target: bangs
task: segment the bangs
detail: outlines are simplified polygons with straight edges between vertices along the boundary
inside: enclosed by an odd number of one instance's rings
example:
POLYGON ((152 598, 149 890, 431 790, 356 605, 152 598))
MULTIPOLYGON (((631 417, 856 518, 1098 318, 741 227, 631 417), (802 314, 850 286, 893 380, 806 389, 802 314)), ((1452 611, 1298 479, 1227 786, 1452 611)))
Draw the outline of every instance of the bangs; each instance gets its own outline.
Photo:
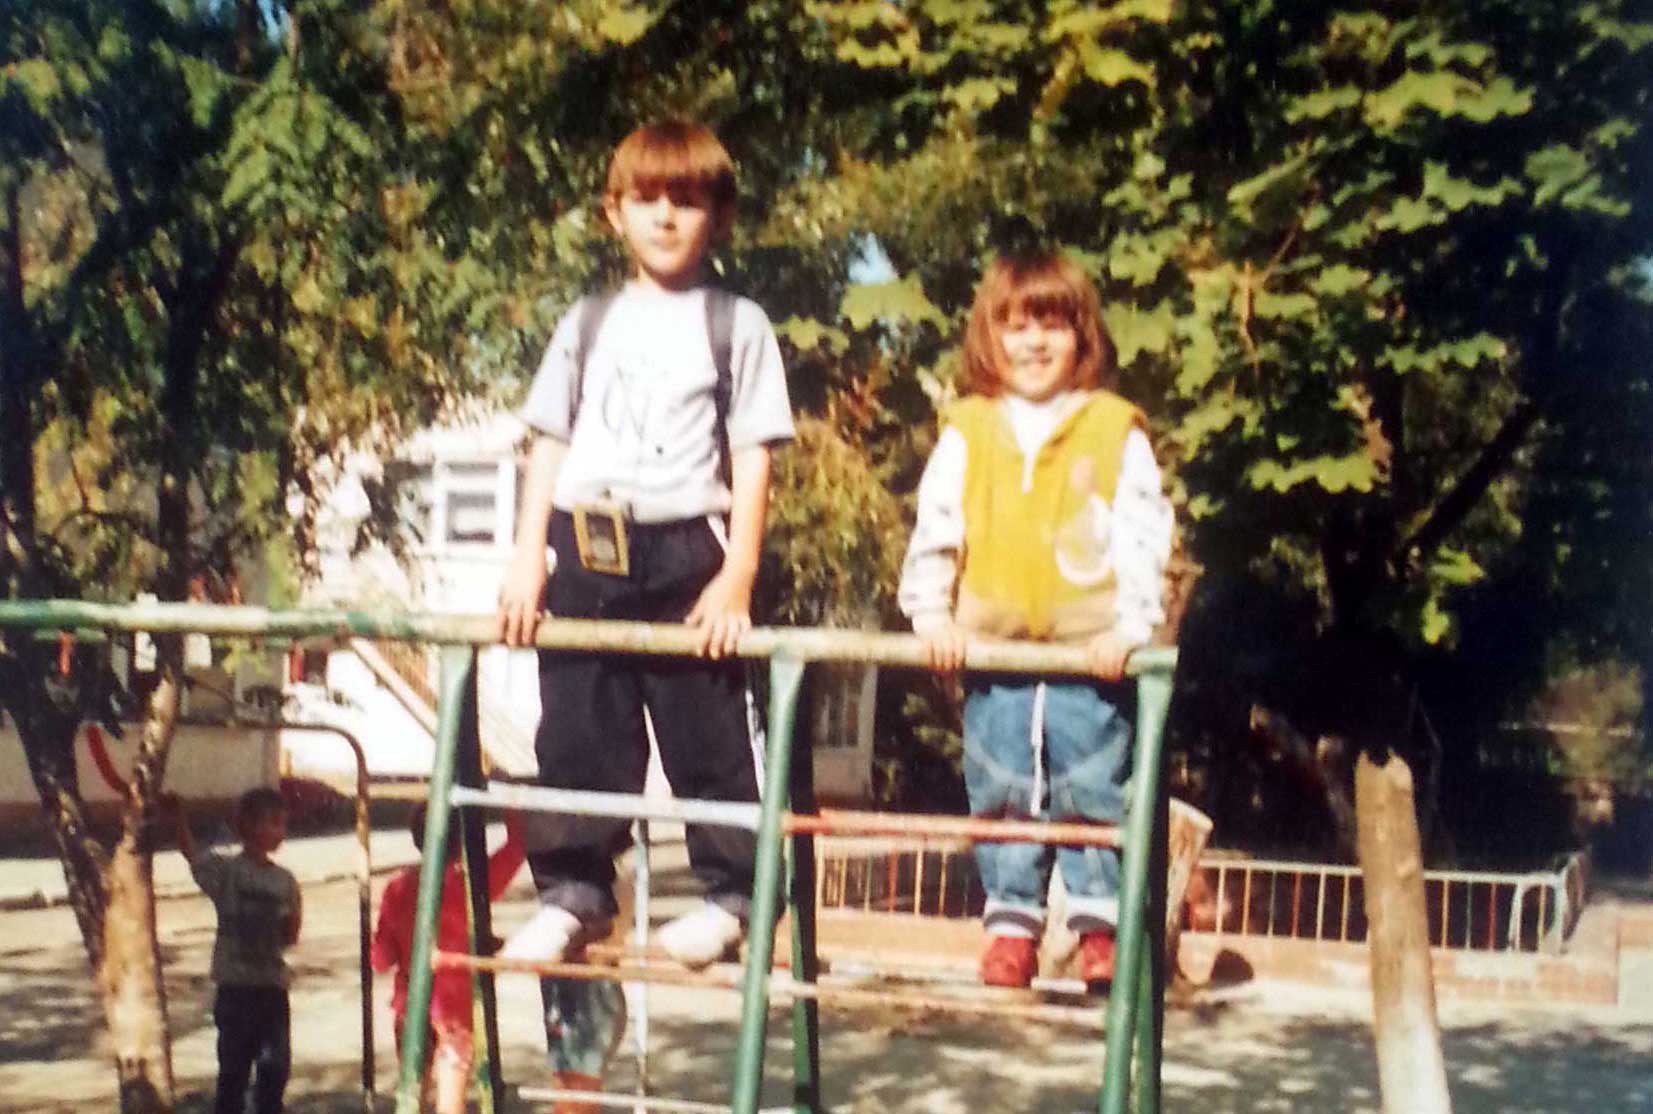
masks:
POLYGON ((673 195, 696 193, 708 198, 716 208, 732 207, 736 196, 735 170, 726 149, 706 127, 679 122, 669 122, 640 128, 628 135, 615 150, 608 172, 605 192, 613 199, 634 190, 650 197, 663 193, 673 195))
POLYGON ((1001 324, 1011 319, 1025 317, 1040 320, 1058 318, 1076 326, 1083 318, 1087 305, 1084 295, 1064 268, 1043 260, 1010 261, 1000 279, 988 293, 991 301, 990 312, 994 322, 1001 324))

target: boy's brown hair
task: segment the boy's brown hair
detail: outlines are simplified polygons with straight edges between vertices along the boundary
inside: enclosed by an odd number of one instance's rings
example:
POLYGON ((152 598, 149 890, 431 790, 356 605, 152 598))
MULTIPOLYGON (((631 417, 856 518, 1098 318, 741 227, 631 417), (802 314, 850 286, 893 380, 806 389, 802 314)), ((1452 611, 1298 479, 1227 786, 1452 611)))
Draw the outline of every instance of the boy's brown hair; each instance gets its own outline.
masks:
POLYGON ((1101 304, 1096 289, 1078 265, 1060 252, 1041 252, 999 258, 990 265, 979 284, 966 331, 963 374, 960 386, 963 393, 996 397, 1004 391, 1000 365, 1003 356, 998 334, 1007 320, 1017 317, 1060 318, 1072 326, 1078 339, 1074 372, 1064 389, 1113 388, 1117 378, 1116 351, 1102 318, 1101 304))
POLYGON ((621 141, 610 158, 604 200, 615 204, 627 193, 634 190, 646 196, 691 194, 698 193, 709 200, 715 213, 722 219, 732 214, 737 194, 736 177, 731 157, 712 131, 701 125, 675 119, 638 127, 621 141))
POLYGON ((286 802, 279 790, 269 787, 258 787, 245 791, 238 800, 235 818, 238 827, 261 821, 266 817, 287 812, 286 802))

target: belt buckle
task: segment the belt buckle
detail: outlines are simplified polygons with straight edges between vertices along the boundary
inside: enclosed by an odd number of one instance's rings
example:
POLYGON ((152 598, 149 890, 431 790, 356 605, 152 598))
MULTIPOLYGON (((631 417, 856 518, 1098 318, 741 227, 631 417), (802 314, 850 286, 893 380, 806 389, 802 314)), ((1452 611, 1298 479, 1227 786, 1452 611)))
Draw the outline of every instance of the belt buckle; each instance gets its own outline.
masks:
POLYGON ((620 504, 598 503, 575 508, 573 516, 577 549, 581 565, 589 571, 623 577, 629 576, 629 550, 625 510, 620 504))

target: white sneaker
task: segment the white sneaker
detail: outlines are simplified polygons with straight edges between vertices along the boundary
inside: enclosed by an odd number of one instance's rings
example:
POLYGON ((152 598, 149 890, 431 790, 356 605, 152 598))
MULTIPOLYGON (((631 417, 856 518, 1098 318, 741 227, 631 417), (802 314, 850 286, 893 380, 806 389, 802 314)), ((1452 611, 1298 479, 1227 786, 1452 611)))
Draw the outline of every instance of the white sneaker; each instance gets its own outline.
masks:
POLYGON ((580 932, 581 923, 575 915, 559 906, 543 905, 536 914, 512 935, 498 953, 500 958, 520 961, 553 962, 563 959, 580 932))
POLYGON ((711 902, 705 902, 698 908, 671 921, 655 934, 655 940, 673 959, 692 969, 703 968, 727 955, 739 942, 744 934, 744 925, 738 918, 722 907, 711 902))

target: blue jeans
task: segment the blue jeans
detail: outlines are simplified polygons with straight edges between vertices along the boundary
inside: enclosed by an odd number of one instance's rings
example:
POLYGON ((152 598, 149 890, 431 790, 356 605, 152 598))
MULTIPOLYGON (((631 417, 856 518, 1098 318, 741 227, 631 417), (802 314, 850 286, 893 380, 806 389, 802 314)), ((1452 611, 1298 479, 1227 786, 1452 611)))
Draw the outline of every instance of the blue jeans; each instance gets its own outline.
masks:
POLYGON ((218 1114, 243 1114, 249 1081, 252 1085, 255 1114, 280 1114, 291 1065, 289 1000, 287 989, 277 986, 229 985, 218 986, 213 1011, 218 1030, 219 1072, 214 1110, 218 1114))
POLYGON ((602 1079, 609 1060, 617 1046, 626 1021, 627 1010, 622 986, 609 981, 542 978, 540 982, 549 1059, 553 1072, 569 1072, 602 1079))
MULTIPOLYGON (((972 813, 979 816, 1120 822, 1132 728, 1111 699, 1118 690, 1085 681, 1029 682, 1022 678, 979 675, 965 678, 964 759, 966 786, 972 813)), ((1060 869, 1067 893, 1069 924, 1080 933, 1115 924, 1118 910, 1119 856, 1115 848, 1061 847, 1024 843, 978 843, 974 851, 987 899, 984 920, 990 932, 1037 936, 1042 930, 1052 859, 1060 869)))

